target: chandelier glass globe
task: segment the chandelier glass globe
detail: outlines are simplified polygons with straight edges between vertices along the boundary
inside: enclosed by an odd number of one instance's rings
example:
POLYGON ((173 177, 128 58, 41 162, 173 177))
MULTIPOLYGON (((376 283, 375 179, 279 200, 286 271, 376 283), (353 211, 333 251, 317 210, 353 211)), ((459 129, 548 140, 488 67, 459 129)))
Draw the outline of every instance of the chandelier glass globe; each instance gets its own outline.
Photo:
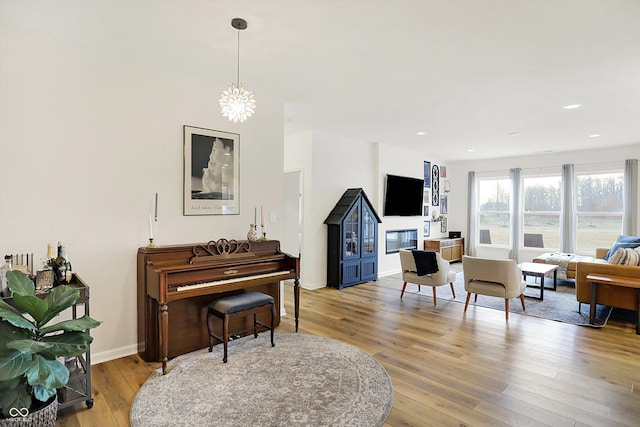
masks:
POLYGON ((235 123, 239 122, 243 122, 254 114, 256 105, 253 92, 247 89, 241 84, 232 83, 228 88, 221 93, 221 97, 219 100, 219 105, 221 109, 222 115, 235 123))

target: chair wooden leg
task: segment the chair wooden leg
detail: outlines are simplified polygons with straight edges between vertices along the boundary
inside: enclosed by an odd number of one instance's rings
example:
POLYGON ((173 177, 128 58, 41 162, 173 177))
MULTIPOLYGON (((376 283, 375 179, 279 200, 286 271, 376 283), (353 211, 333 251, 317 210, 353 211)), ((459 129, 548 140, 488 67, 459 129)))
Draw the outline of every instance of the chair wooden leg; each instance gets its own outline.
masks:
POLYGON ((418 292, 422 291, 421 290, 421 285, 418 284, 418 292))
POLYGON ((225 314, 223 322, 223 338, 224 348, 223 363, 227 363, 228 342, 229 340, 229 316, 225 314))
POLYGON ((257 313, 254 313, 253 316, 253 322, 254 338, 258 338, 257 325, 257 313))
POLYGON ((433 297, 434 307, 436 304, 436 287, 434 286, 432 286, 433 293, 433 297))
POLYGON ((505 298, 505 312, 506 320, 508 320, 509 316, 509 299, 507 298, 505 298))
POLYGON ((474 297, 474 303, 477 302, 478 294, 476 293, 474 297))
POLYGON ((466 313, 470 298, 471 294, 472 293, 468 292, 467 295, 465 303, 464 312, 466 313))
POLYGON ((526 310, 525 305, 524 295, 522 294, 521 293, 520 298, 523 311, 524 310, 526 310))
POLYGON ((454 285, 452 281, 450 284, 450 285, 453 297, 453 298, 457 297, 455 295, 454 285))
POLYGON ((271 304, 271 323, 270 332, 271 344, 273 348, 275 346, 274 337, 275 322, 276 312, 275 303, 271 304))
POLYGON ((401 292, 401 298, 400 296, 401 300, 403 296, 407 285, 407 281, 406 283, 405 281, 401 292))
POLYGON ((207 316, 207 325, 209 337, 209 352, 212 352, 213 346, 214 344, 212 334, 211 314, 208 311, 207 316))

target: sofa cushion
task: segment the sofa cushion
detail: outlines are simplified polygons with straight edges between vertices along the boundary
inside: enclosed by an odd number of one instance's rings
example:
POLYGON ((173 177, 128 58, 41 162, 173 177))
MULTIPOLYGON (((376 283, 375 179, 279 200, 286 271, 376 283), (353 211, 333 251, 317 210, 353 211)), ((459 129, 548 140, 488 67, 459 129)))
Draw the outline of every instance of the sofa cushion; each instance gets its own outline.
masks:
POLYGON ((612 247, 607 253, 603 259, 607 260, 620 248, 635 248, 640 246, 640 237, 636 236, 632 236, 620 235, 612 247))
POLYGON ((620 247, 611 255, 607 261, 611 264, 620 264, 625 265, 640 266, 640 247, 636 248, 628 248, 620 247))

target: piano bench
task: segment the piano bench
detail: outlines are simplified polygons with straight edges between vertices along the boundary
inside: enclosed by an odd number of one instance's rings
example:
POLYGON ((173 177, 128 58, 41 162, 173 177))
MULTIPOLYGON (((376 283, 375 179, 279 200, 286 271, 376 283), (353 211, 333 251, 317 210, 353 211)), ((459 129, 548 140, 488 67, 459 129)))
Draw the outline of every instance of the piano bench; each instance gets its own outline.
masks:
POLYGON ((254 337, 258 338, 257 327, 259 325, 271 331, 271 345, 275 347, 274 338, 274 323, 276 315, 274 297, 258 292, 250 292, 241 294, 219 298, 212 301, 208 304, 207 319, 207 324, 209 336, 209 352, 213 352, 214 338, 224 344, 224 351, 223 362, 227 363, 227 356, 229 336, 229 322, 230 318, 235 317, 245 316, 253 314, 253 327, 254 337), (212 319, 212 315, 223 320, 223 337, 213 334, 212 319), (268 310, 271 312, 271 323, 269 327, 256 319, 257 313, 268 310))

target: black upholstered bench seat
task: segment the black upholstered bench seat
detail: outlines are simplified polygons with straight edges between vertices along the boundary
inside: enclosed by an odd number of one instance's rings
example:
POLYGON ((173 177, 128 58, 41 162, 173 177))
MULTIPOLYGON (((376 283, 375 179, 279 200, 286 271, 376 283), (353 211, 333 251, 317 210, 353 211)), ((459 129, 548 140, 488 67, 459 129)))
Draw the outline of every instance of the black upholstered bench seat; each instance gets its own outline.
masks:
POLYGON ((240 294, 217 299, 208 304, 209 309, 211 309, 223 314, 231 314, 243 311, 249 309, 274 303, 274 297, 258 292, 247 292, 249 293, 240 294))
POLYGON ((274 338, 274 324, 276 315, 275 302, 272 296, 258 292, 249 292, 246 293, 223 297, 217 299, 212 301, 208 304, 207 317, 207 324, 210 342, 209 351, 212 351, 215 339, 224 344, 224 349, 223 362, 227 363, 227 358, 229 335, 229 317, 253 315, 253 329, 254 337, 258 337, 257 327, 260 326, 265 328, 271 332, 271 345, 275 347, 274 338), (213 332, 211 320, 212 315, 223 320, 222 337, 217 336, 213 332), (271 314, 271 322, 270 327, 257 320, 257 313, 269 310, 271 314))

